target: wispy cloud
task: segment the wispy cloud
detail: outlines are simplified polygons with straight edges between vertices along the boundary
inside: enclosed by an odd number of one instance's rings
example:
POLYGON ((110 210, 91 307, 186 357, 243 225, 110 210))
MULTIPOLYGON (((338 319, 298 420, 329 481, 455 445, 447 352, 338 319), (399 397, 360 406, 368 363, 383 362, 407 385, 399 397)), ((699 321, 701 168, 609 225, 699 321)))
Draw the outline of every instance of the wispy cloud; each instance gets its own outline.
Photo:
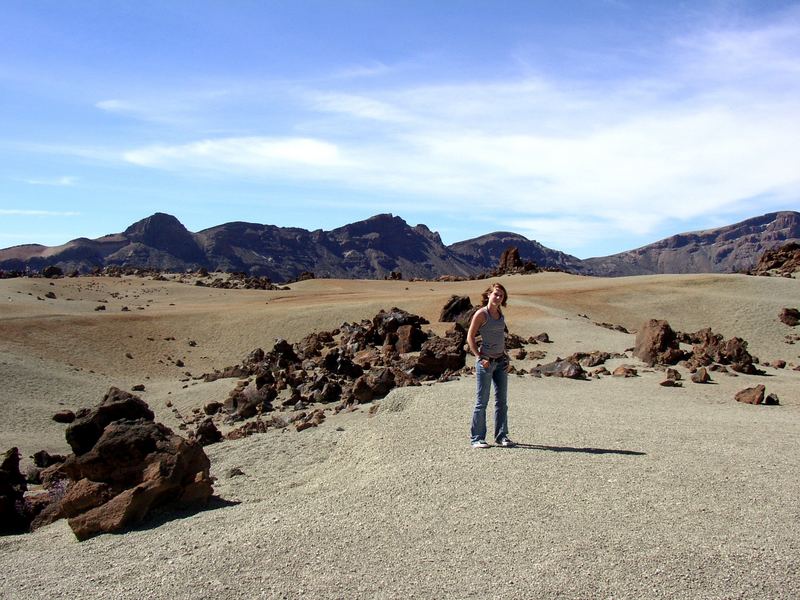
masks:
MULTIPOLYGON (((780 24, 759 29, 710 31, 677 39, 665 49, 657 67, 636 78, 581 81, 542 76, 492 81, 409 86, 360 89, 344 86, 305 91, 300 98, 309 111, 293 125, 308 135, 230 137, 135 148, 123 154, 126 162, 159 169, 229 172, 255 177, 334 181, 350 189, 407 194, 433 202, 444 209, 469 211, 478 218, 490 216, 535 233, 538 240, 561 248, 568 236, 574 248, 603 236, 606 240, 625 234, 647 235, 663 224, 737 210, 753 198, 779 203, 800 196, 800 166, 795 153, 800 127, 800 21, 796 13, 780 24)), ((106 110, 127 110, 124 104, 105 104, 106 110)))
POLYGON ((70 187, 76 185, 78 178, 73 176, 64 176, 50 179, 26 179, 25 182, 31 185, 51 186, 58 187, 70 187))
POLYGON ((270 172, 275 169, 298 167, 324 168, 329 167, 342 167, 346 164, 337 146, 328 142, 306 138, 277 138, 247 137, 245 138, 226 138, 200 141, 182 145, 162 146, 152 146, 130 151, 124 154, 124 159, 137 165, 169 169, 192 168, 210 170, 236 172, 240 171, 255 172, 270 172))

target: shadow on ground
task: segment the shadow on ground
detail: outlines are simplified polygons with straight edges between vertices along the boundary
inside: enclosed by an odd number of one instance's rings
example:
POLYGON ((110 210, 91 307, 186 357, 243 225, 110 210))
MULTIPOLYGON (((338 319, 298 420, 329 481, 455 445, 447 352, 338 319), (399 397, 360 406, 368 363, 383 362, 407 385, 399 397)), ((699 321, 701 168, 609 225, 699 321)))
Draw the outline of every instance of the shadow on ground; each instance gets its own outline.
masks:
POLYGON ((536 444, 517 443, 513 449, 521 449, 560 452, 586 453, 591 454, 613 454, 633 456, 646 456, 644 452, 620 449, 608 449, 588 447, 577 447, 555 446, 536 444))

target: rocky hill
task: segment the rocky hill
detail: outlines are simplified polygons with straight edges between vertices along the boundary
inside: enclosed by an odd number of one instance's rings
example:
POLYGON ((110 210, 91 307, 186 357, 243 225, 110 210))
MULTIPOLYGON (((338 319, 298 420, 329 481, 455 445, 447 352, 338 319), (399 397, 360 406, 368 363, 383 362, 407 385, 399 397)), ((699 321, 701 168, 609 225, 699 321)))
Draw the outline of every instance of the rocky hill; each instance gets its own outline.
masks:
POLYGON ((722 228, 677 235, 641 248, 605 257, 582 260, 511 232, 497 232, 445 246, 438 234, 424 225, 409 226, 402 218, 384 213, 330 231, 293 228, 242 222, 227 223, 194 233, 187 230, 174 216, 158 213, 135 223, 122 232, 95 239, 79 238, 61 246, 23 245, 0 250, 0 271, 40 272, 47 266, 58 266, 62 271, 86 273, 108 266, 132 267, 172 271, 199 270, 239 272, 280 282, 294 280, 307 271, 318 277, 353 278, 386 278, 398 273, 404 278, 433 279, 444 275, 467 277, 495 270, 505 249, 517 247, 521 261, 532 261, 541 267, 602 276, 613 276, 664 273, 734 272, 753 268, 764 251, 792 241, 800 241, 800 212, 772 213, 722 228))
POLYGON ((472 263, 444 246, 438 234, 421 225, 412 227, 399 217, 383 214, 327 232, 241 222, 227 223, 194 233, 190 232, 172 215, 157 213, 128 227, 124 232, 95 239, 80 238, 58 247, 27 245, 0 250, 0 269, 7 271, 40 271, 49 266, 56 266, 66 273, 75 271, 86 273, 96 268, 110 266, 133 267, 174 271, 205 269, 212 271, 242 272, 279 281, 293 280, 305 272, 312 272, 319 277, 354 278, 383 278, 399 272, 405 278, 435 278, 443 274, 469 276, 482 271, 484 267, 472 263))
POLYGON ((604 257, 584 259, 581 264, 580 272, 591 275, 604 276, 617 276, 672 273, 676 274, 712 272, 725 273, 746 271, 754 267, 765 251, 792 241, 800 241, 800 212, 786 211, 767 214, 724 227, 701 231, 679 234, 640 248, 604 257))
POLYGON ((496 232, 450 245, 449 249, 462 257, 466 261, 487 271, 497 267, 503 252, 510 247, 516 247, 519 252, 521 259, 532 261, 541 267, 546 267, 568 271, 578 272, 582 270, 582 261, 576 257, 559 251, 550 249, 535 241, 529 239, 521 235, 509 232, 496 232))

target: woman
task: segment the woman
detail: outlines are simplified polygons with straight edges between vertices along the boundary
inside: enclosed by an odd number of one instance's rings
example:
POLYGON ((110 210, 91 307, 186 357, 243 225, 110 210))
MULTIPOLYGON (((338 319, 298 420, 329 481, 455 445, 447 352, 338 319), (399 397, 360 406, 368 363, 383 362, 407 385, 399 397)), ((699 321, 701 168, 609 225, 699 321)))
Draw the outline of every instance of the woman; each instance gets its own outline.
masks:
POLYGON ((509 368, 509 359, 505 352, 505 322, 501 307, 506 306, 508 296, 505 287, 498 283, 493 283, 482 295, 484 306, 473 315, 469 329, 467 339, 470 350, 476 357, 477 401, 473 412, 471 428, 471 447, 481 449, 491 447, 486 441, 486 411, 492 382, 494 382, 495 396, 495 442, 502 447, 512 447, 516 445, 508 436, 507 411, 507 372, 509 368), (481 337, 481 343, 479 348, 476 339, 479 333, 481 337))

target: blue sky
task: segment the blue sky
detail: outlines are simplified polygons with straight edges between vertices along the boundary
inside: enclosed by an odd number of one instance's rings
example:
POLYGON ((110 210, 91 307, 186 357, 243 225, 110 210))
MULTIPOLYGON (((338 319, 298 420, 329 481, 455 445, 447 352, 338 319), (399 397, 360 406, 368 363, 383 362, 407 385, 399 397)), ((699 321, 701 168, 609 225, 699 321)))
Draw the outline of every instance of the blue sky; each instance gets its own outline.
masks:
POLYGON ((800 3, 771 1, 529 0, 281 1, 3 0, 0 24, 0 248, 29 242, 50 245, 117 232, 157 211, 175 215, 191 232, 234 220, 327 230, 386 211, 432 228, 449 244, 494 231, 513 231, 582 258, 631 249, 680 232, 715 227, 776 210, 800 210, 800 3))

